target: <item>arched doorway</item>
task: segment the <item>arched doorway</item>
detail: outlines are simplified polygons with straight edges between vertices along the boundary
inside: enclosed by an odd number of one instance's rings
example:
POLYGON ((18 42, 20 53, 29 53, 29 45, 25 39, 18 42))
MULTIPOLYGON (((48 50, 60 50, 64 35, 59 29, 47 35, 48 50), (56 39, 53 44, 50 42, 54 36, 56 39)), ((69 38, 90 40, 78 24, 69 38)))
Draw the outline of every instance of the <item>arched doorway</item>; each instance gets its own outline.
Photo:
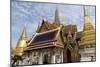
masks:
POLYGON ((71 63, 72 62, 71 53, 69 49, 67 49, 67 63, 71 63))
POLYGON ((48 54, 46 54, 44 55, 43 64, 48 64, 48 54))

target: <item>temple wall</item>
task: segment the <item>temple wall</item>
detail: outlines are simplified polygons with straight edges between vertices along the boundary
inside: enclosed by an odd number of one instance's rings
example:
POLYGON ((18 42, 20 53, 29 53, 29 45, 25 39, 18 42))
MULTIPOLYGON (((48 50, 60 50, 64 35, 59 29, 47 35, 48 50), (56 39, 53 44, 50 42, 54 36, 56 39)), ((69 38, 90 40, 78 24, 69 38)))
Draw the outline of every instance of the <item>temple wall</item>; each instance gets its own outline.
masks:
POLYGON ((81 49, 79 50, 81 55, 80 61, 95 61, 96 59, 96 48, 94 47, 90 47, 92 48, 87 48, 81 49))
POLYGON ((20 62, 20 65, 28 65, 41 64, 52 64, 59 63, 63 63, 63 50, 58 48, 54 48, 56 49, 45 49, 32 51, 29 52, 24 55, 24 60, 20 62), (46 57, 47 57, 47 58, 46 59, 46 57))

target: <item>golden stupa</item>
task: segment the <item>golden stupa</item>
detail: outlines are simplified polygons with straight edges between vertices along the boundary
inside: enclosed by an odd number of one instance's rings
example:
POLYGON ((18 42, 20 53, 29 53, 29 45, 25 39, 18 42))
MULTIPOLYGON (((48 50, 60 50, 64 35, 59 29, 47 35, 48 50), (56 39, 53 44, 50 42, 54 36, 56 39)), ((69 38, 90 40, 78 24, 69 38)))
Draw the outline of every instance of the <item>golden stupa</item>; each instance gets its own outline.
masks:
POLYGON ((21 35, 19 39, 16 47, 15 50, 14 54, 17 55, 22 56, 23 54, 24 49, 27 45, 27 41, 26 32, 26 28, 24 26, 24 28, 21 35))
POLYGON ((96 44, 95 37, 96 39, 95 34, 95 30, 92 24, 91 23, 89 16, 87 14, 86 9, 87 8, 83 7, 84 13, 84 25, 82 35, 81 37, 80 48, 84 48, 95 47, 96 44))

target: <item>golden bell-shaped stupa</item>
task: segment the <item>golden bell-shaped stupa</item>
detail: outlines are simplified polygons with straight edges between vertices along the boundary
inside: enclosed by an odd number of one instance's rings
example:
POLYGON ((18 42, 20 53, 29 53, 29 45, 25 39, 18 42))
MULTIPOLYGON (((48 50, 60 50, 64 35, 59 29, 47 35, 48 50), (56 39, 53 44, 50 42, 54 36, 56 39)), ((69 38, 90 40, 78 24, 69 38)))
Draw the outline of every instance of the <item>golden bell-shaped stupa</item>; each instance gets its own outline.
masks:
POLYGON ((83 7, 84 13, 84 25, 81 39, 80 46, 82 48, 88 47, 86 48, 90 47, 94 47, 96 43, 95 38, 95 30, 92 24, 91 23, 89 16, 87 14, 85 7, 83 7))
POLYGON ((25 26, 20 37, 17 44, 15 51, 15 55, 17 55, 22 56, 23 54, 24 49, 27 45, 26 41, 27 42, 26 32, 26 28, 25 26))

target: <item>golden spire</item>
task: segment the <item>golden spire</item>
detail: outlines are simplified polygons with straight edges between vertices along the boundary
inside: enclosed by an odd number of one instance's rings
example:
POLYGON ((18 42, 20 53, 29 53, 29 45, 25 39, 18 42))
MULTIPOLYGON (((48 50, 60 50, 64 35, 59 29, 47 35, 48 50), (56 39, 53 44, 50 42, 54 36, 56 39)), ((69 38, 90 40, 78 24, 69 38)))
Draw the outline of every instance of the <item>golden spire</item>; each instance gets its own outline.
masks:
POLYGON ((85 16, 83 17, 88 16, 87 13, 85 6, 83 6, 84 15, 85 16))
POLYGON ((22 39, 26 38, 26 27, 24 26, 21 36, 21 40, 22 39))
POLYGON ((21 56, 23 53, 24 49, 27 45, 26 40, 27 42, 26 31, 26 27, 24 26, 22 33, 19 40, 18 41, 16 48, 15 55, 17 55, 21 56))
POLYGON ((89 16, 87 15, 87 11, 84 5, 83 7, 83 9, 84 13, 83 11, 84 15, 84 26, 83 30, 85 31, 86 30, 90 30, 94 29, 92 24, 91 23, 89 16))

